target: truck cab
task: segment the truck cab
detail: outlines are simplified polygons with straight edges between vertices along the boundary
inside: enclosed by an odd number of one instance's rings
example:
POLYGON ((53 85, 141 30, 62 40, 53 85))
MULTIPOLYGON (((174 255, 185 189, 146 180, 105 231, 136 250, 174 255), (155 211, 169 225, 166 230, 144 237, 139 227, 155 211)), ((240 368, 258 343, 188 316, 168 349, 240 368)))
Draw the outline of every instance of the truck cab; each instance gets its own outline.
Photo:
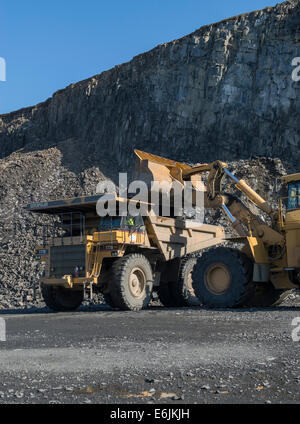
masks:
MULTIPOLYGON (((286 234, 287 265, 289 268, 299 269, 300 267, 300 172, 295 174, 287 175, 282 178, 283 183, 286 184, 286 190, 287 196, 280 198, 280 207, 279 207, 282 229, 286 234)), ((293 272, 293 270, 289 273, 293 272)))

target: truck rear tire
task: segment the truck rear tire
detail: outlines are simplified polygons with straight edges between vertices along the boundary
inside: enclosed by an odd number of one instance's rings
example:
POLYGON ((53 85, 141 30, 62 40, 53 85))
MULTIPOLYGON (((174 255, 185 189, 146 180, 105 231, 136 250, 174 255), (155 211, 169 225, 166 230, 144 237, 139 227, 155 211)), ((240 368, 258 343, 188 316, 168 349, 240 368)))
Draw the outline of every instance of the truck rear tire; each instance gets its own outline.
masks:
POLYGON ((167 282, 161 281, 157 291, 159 299, 163 306, 168 307, 181 307, 182 305, 175 299, 172 291, 172 287, 175 283, 171 281, 167 282))
POLYGON ((253 295, 249 300, 246 306, 253 307, 263 307, 276 306, 282 303, 291 292, 291 290, 276 289, 270 281, 266 283, 254 283, 254 291, 253 295))
POLYGON ((192 280, 192 273, 195 266, 197 262, 197 258, 191 257, 186 257, 181 260, 178 280, 170 285, 170 291, 178 305, 179 306, 198 306, 201 304, 199 299, 196 295, 193 287, 192 280))
POLYGON ((153 286, 153 274, 151 265, 146 257, 141 254, 129 254, 115 261, 112 267, 112 278, 110 286, 110 295, 115 306, 122 310, 138 311, 147 307, 151 299, 153 286))
POLYGON ((253 265, 251 260, 243 253, 238 250, 230 248, 220 247, 221 248, 212 249, 202 255, 197 261, 192 273, 193 282, 193 286, 196 294, 202 304, 210 307, 223 308, 233 308, 245 305, 253 294, 253 285, 252 281, 253 265))
POLYGON ((43 298, 45 303, 48 307, 54 311, 72 311, 77 309, 81 304, 83 300, 83 290, 76 290, 67 289, 63 287, 57 287, 49 285, 42 285, 41 289, 43 298))

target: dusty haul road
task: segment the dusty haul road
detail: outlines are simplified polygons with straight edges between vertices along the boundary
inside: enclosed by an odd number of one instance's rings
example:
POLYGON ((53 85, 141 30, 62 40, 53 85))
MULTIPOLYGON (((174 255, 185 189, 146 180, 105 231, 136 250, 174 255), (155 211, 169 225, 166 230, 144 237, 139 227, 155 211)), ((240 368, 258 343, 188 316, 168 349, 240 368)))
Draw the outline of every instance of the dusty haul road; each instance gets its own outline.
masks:
POLYGON ((173 405, 183 403, 298 403, 300 399, 300 364, 298 359, 300 343, 292 340, 292 320, 300 315, 300 301, 272 309, 261 309, 216 311, 200 308, 169 309, 157 307, 136 313, 114 311, 105 306, 85 308, 73 313, 51 313, 44 309, 25 312, 19 311, 0 311, 0 317, 5 319, 7 330, 7 342, 0 342, 0 403, 168 403, 173 405))

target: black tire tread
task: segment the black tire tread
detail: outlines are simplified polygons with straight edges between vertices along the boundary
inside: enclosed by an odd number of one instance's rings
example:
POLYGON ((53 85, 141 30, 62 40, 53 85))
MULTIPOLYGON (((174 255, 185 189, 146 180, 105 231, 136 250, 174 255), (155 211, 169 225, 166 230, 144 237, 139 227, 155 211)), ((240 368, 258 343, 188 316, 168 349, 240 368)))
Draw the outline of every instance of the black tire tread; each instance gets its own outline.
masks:
POLYGON ((179 306, 196 306, 200 305, 200 300, 196 298, 192 300, 190 295, 186 286, 186 273, 190 266, 196 265, 197 261, 197 257, 187 256, 182 259, 180 265, 178 280, 172 284, 171 288, 172 294, 178 305, 179 306))
POLYGON ((252 281, 253 264, 250 258, 244 253, 237 249, 225 247, 221 247, 217 248, 211 249, 203 254, 198 260, 193 272, 193 286, 196 294, 200 301, 205 305, 216 308, 225 307, 237 308, 245 305, 249 299, 253 294, 254 287, 252 281), (212 258, 217 258, 223 255, 231 255, 233 261, 237 263, 241 271, 241 278, 240 282, 241 286, 241 291, 238 299, 234 299, 230 305, 219 306, 221 305, 212 299, 208 302, 203 298, 201 290, 201 282, 197 284, 197 279, 201 268, 205 267, 205 263, 212 258))
POLYGON ((174 284, 171 280, 167 282, 160 282, 160 284, 157 291, 159 299, 163 306, 168 307, 177 307, 182 306, 178 304, 178 303, 175 299, 171 290, 171 285, 174 284))
MULTIPOLYGON (((125 286, 121 283, 123 282, 128 264, 131 261, 136 261, 138 266, 142 261, 152 271, 151 266, 148 260, 144 255, 140 254, 130 254, 118 259, 113 263, 112 268, 112 281, 110 287, 110 293, 114 306, 122 310, 128 310, 137 311, 141 309, 138 305, 134 305, 128 301, 125 290, 125 286)), ((149 303, 151 298, 148 295, 149 299, 149 303)))

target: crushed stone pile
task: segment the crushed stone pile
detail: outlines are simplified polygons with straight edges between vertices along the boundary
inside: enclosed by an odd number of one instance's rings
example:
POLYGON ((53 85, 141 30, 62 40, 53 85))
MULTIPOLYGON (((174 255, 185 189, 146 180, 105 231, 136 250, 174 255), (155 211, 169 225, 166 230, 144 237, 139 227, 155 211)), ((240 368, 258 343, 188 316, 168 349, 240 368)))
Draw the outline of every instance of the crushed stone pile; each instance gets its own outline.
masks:
MULTIPOLYGON (((23 208, 29 203, 94 194, 98 183, 104 180, 105 176, 97 166, 93 165, 83 171, 75 172, 62 164, 62 155, 59 149, 55 148, 25 153, 21 151, 13 153, 6 158, 0 160, 0 265, 0 309, 7 309, 25 308, 44 305, 40 296, 37 283, 43 270, 42 265, 35 261, 33 253, 35 246, 42 244, 45 228, 45 224, 49 224, 48 236, 51 235, 52 218, 28 212, 23 208)), ((294 171, 278 159, 262 158, 255 158, 250 160, 235 161, 229 164, 229 168, 239 178, 244 178, 260 195, 264 196, 276 206, 276 197, 281 193, 276 191, 275 180, 285 174, 294 171)), ((205 218, 206 222, 223 225, 230 234, 231 229, 225 216, 218 211, 207 211, 205 218)))

